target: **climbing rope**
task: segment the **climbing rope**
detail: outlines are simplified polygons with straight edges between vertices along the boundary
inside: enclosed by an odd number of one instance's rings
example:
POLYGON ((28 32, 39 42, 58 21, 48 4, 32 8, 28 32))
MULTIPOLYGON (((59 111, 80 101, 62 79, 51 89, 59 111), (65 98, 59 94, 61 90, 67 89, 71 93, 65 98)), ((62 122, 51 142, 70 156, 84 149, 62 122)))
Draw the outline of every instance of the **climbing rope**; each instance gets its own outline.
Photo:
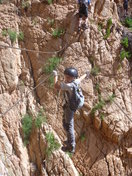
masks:
MULTIPOLYGON (((8 46, 0 44, 0 48, 3 48, 1 49, 6 48, 4 49, 9 48, 18 50, 32 52, 36 53, 49 54, 56 53, 56 54, 64 50, 68 45, 67 43, 62 49, 55 51, 48 51, 50 52, 46 51, 48 52, 44 51, 41 51, 37 50, 39 51, 36 50, 24 48, 20 48, 11 46, 8 46)), ((124 73, 122 72, 123 73, 113 74, 104 74, 100 73, 99 75, 106 76, 104 77, 109 77, 113 78, 122 74, 124 73)), ((129 73, 130 71, 129 69, 127 72, 123 72, 125 73, 129 73)))
POLYGON ((0 117, 3 117, 5 115, 12 109, 16 106, 22 101, 24 101, 22 100, 26 97, 37 88, 47 80, 52 74, 52 73, 49 75, 42 81, 37 85, 30 91, 26 93, 26 95, 13 104, 10 108, 7 109, 4 113, 0 114, 0 117))
POLYGON ((25 51, 32 52, 45 54, 58 53, 64 50, 67 45, 66 45, 61 49, 56 51, 52 51, 48 52, 49 51, 45 52, 47 51, 43 52, 45 51, 39 51, 31 49, 24 48, 20 48, 11 46, 8 45, 8 46, 0 44, 0 48, 6 48, 4 49, 9 48, 18 50, 25 51))
MULTIPOLYGON (((19 50, 31 52, 38 53, 49 54, 54 53, 58 53, 62 51, 68 46, 70 42, 68 42, 63 48, 57 51, 49 52, 38 51, 30 49, 24 48, 19 48, 11 46, 8 46, 0 44, 0 48, 9 48, 19 50)), ((4 112, 5 113, 0 114, 0 117, 3 117, 5 115, 13 108, 22 101, 24 97, 22 98, 15 103, 13 104, 15 105, 13 105, 4 112)), ((49 78, 52 74, 52 72, 48 77, 41 82, 29 92, 27 93, 25 97, 27 97, 29 94, 30 93, 34 90, 49 78)), ((59 91, 59 95, 57 99, 57 106, 56 111, 58 108, 58 102, 60 94, 60 93, 59 91)))
MULTIPOLYGON (((5 115, 13 108, 17 105, 22 101, 23 101, 23 99, 24 97, 20 99, 9 108, 4 112, 5 113, 0 114, 0 118, 1 117, 5 115)), ((26 97, 33 91, 47 80, 52 74, 52 73, 48 76, 41 82, 30 91, 24 96, 26 97)), ((132 122, 132 121, 129 117, 122 109, 115 101, 114 102, 119 108, 128 118, 131 122, 132 122)), ((58 100, 60 95, 60 91, 59 94, 59 95, 57 99, 57 106, 56 111, 58 108, 58 100)))

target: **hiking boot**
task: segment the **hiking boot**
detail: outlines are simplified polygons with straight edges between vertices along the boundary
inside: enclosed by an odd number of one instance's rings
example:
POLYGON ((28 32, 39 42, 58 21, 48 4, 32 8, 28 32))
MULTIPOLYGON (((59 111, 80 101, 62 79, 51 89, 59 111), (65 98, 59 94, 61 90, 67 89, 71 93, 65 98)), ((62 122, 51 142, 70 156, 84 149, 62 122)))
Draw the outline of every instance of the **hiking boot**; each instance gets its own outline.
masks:
POLYGON ((61 149, 65 152, 75 153, 75 147, 71 146, 63 146, 61 149))

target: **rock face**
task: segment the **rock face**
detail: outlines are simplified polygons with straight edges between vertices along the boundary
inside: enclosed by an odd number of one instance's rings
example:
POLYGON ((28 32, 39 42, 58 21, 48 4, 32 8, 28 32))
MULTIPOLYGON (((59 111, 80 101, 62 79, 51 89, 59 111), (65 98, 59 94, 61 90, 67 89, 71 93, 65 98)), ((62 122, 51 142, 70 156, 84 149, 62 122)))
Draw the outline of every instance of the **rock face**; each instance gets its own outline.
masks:
POLYGON ((131 31, 121 26, 117 7, 121 4, 117 1, 103 0, 105 1, 92 0, 89 12, 88 29, 77 34, 78 20, 76 1, 65 1, 61 0, 55 1, 49 5, 47 1, 36 0, 30 1, 13 1, 0 3, 0 79, 0 152, 0 175, 25 176, 77 176, 81 175, 88 176, 132 176, 132 91, 130 75, 131 67, 131 62, 125 58, 120 60, 121 44, 122 38, 127 35, 129 39, 129 46, 131 51, 132 41, 131 31), (52 78, 47 75, 45 70, 49 58, 62 58, 61 62, 57 67, 61 81, 65 67, 73 66, 77 68, 80 76, 88 70, 92 71, 90 78, 82 82, 82 87, 85 97, 85 102, 84 106, 81 110, 76 112, 75 118, 76 152, 71 158, 59 149, 53 151, 49 157, 47 155, 47 149, 49 144, 47 141, 47 134, 53 133, 57 141, 61 144, 65 137, 65 133, 61 123, 63 114, 62 109, 62 98, 61 92, 57 93, 53 90, 52 83, 52 78), (33 124, 28 143, 25 147, 23 142, 25 137, 22 125, 24 115, 28 113, 32 115, 33 122, 38 117, 38 113, 43 106, 47 120, 39 129, 33 124), (109 19, 113 19, 110 28, 110 35, 106 37, 108 25, 109 19), (24 35, 24 39, 20 40, 20 35, 21 31, 24 35))

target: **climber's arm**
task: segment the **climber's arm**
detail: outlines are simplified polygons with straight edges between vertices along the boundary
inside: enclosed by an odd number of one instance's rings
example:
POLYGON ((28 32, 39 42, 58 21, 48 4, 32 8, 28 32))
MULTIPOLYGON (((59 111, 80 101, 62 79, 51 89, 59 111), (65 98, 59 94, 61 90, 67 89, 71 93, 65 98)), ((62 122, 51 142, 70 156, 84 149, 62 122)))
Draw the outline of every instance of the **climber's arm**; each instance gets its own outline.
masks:
POLYGON ((53 71, 54 79, 54 87, 59 90, 60 90, 61 87, 59 82, 58 79, 58 75, 57 71, 53 71))
POLYGON ((80 82, 86 78, 90 78, 89 77, 90 72, 88 70, 85 74, 78 78, 78 79, 80 82))
POLYGON ((54 78, 54 88, 59 90, 62 89, 60 90, 70 91, 71 89, 71 88, 70 84, 68 84, 61 82, 58 81, 58 75, 57 71, 54 70, 53 72, 54 78))

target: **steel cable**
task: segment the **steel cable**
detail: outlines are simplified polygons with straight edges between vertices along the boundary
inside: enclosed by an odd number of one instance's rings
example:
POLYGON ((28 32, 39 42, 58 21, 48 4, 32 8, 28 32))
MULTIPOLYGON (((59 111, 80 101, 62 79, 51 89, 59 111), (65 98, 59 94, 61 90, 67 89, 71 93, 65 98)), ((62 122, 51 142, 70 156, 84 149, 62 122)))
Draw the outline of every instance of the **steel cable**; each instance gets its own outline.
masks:
POLYGON ((4 113, 0 114, 0 117, 2 117, 8 113, 8 112, 22 101, 24 101, 22 100, 26 97, 38 87, 46 81, 52 74, 52 73, 49 75, 42 81, 37 85, 30 91, 26 93, 26 95, 13 104, 10 108, 7 109, 4 113))

